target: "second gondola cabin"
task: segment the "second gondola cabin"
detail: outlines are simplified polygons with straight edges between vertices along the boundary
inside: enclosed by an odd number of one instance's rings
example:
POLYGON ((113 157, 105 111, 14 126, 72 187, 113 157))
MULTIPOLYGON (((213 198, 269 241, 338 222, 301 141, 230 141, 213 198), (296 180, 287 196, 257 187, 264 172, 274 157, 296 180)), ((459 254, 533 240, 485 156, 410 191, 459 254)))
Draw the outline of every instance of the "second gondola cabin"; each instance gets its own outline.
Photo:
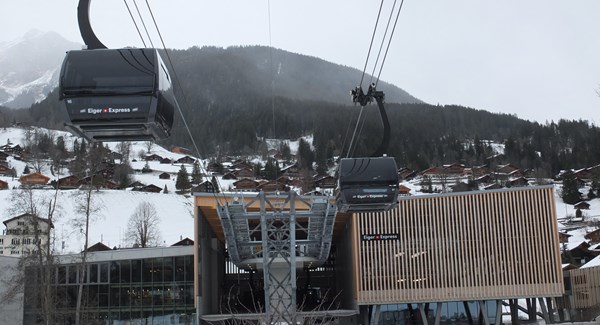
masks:
POLYGON ((390 157, 368 157, 366 158, 344 158, 340 160, 338 171, 338 180, 336 202, 339 212, 371 212, 386 211, 396 207, 399 189, 398 185, 399 181, 396 164, 394 158, 390 157))
POLYGON ((142 49, 127 48, 125 49, 102 49, 69 51, 64 59, 60 76, 59 95, 69 119, 65 124, 67 128, 91 141, 154 141, 169 137, 173 122, 174 114, 177 104, 174 94, 170 75, 157 49, 146 48, 142 49))

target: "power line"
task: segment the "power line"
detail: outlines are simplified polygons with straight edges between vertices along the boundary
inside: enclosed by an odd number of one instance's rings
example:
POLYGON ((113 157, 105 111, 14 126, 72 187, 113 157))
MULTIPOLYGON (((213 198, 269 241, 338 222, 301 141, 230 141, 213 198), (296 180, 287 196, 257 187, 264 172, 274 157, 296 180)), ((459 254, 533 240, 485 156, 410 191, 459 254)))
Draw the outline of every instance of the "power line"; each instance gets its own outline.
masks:
POLYGON ((128 5, 126 0, 124 0, 124 2, 126 6, 132 20, 143 44, 145 48, 146 47, 147 47, 144 39, 140 31, 136 22, 130 9, 129 5, 128 5))
MULTIPOLYGON (((153 22, 158 34, 162 45, 172 70, 174 78, 176 81, 182 95, 186 107, 189 107, 189 103, 182 87, 181 83, 174 66, 170 55, 167 49, 163 38, 159 28, 157 24, 151 8, 147 0, 146 1, 147 7, 152 18, 153 22)), ((189 136, 191 140, 197 155, 200 159, 202 157, 198 147, 189 127, 185 117, 178 103, 176 104, 177 108, 189 136)), ((213 195, 220 205, 222 203, 218 196, 214 192, 213 195)), ((222 189, 222 187, 218 179, 215 177, 218 187, 222 189)), ((203 166, 199 166, 205 171, 207 175, 208 174, 207 170, 203 166)), ((226 202, 225 194, 222 194, 223 200, 224 198, 226 202)), ((175 99, 177 103, 177 99, 175 98, 175 99)))

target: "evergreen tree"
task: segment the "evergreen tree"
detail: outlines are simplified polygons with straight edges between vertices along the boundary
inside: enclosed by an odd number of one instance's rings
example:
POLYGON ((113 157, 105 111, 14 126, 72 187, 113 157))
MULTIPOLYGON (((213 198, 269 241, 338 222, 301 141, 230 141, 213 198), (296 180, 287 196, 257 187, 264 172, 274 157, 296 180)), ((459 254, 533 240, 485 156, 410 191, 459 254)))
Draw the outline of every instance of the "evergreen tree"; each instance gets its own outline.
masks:
POLYGON ((220 193, 219 183, 218 182, 215 176, 213 176, 211 180, 211 182, 213 185, 215 193, 220 193))
POLYGON ((201 183, 202 179, 202 175, 200 169, 199 162, 196 160, 193 165, 193 168, 191 176, 193 185, 194 184, 198 184, 201 183))
POLYGON ((191 184, 189 179, 189 175, 184 165, 182 164, 180 169, 178 172, 175 185, 176 189, 180 191, 184 191, 190 188, 191 184))
POLYGON ((574 204, 581 201, 581 194, 578 189, 577 179, 571 172, 563 177, 563 180, 561 197, 564 203, 569 204, 574 204))
POLYGON ((169 193, 166 183, 163 190, 163 194, 168 194, 169 193))

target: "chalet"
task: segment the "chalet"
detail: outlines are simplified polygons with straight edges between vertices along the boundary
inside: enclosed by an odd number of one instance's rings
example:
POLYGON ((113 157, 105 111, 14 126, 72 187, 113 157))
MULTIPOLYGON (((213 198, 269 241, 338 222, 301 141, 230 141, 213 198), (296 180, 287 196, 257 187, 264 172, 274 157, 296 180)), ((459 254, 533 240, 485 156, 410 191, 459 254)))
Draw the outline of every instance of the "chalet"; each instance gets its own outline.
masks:
POLYGON ((189 156, 185 156, 176 160, 176 163, 181 164, 194 164, 196 160, 196 159, 193 158, 189 156))
POLYGON ((118 184, 110 180, 106 179, 103 177, 98 177, 102 175, 97 175, 93 177, 91 176, 90 176, 83 178, 79 180, 78 185, 83 186, 89 186, 91 181, 93 184, 94 182, 94 186, 99 188, 114 189, 118 188, 118 184), (98 178, 97 180, 95 179, 98 178))
POLYGON ((0 147, 5 153, 10 154, 16 155, 20 155, 23 153, 23 149, 20 145, 16 144, 16 145, 11 144, 7 144, 1 147, 0 147))
POLYGON ((171 146, 170 150, 172 151, 170 152, 177 153, 187 155, 191 155, 192 153, 193 152, 189 149, 183 147, 177 146, 171 146))
POLYGON ((230 170, 247 169, 252 170, 254 166, 250 163, 244 160, 236 160, 235 163, 234 161, 230 167, 230 170))
POLYGON ((595 258, 599 253, 594 251, 590 250, 590 244, 584 241, 583 240, 580 244, 575 247, 565 251, 562 254, 562 263, 570 263, 576 266, 581 266, 595 258))
POLYGON ((413 178, 417 175, 417 172, 405 167, 403 167, 398 170, 399 181, 400 180, 409 180, 413 178))
POLYGON ((6 181, 0 180, 0 190, 7 189, 8 189, 8 183, 6 181))
POLYGON ((285 176, 281 176, 276 179, 278 181, 276 182, 282 183, 288 185, 290 185, 292 181, 289 177, 285 176))
POLYGON ((254 173, 252 169, 246 168, 242 168, 231 172, 236 176, 237 179, 246 178, 254 178, 254 173))
POLYGON ((164 172, 160 174, 159 175, 159 179, 165 179, 167 180, 171 178, 171 175, 169 173, 165 172, 164 172))
POLYGON ((210 162, 207 167, 207 171, 213 173, 222 173, 223 169, 223 165, 217 162, 210 162))
POLYGON ((282 175, 292 178, 297 177, 295 178, 301 177, 301 174, 299 165, 296 163, 295 163, 291 165, 283 168, 281 169, 282 175))
POLYGON ((112 250, 111 248, 101 242, 99 242, 95 244, 89 247, 88 246, 87 252, 92 252, 107 251, 112 250))
POLYGON ((507 181, 509 182, 506 183, 512 187, 522 187, 527 186, 529 185, 529 181, 525 178, 524 177, 520 177, 518 178, 507 181))
POLYGON ((63 189, 74 188, 78 188, 80 179, 77 176, 71 175, 58 179, 57 184, 58 188, 63 189))
POLYGON ((420 173, 422 175, 431 176, 443 174, 443 169, 442 167, 434 166, 435 167, 431 167, 425 170, 420 173))
POLYGON ((482 165, 480 166, 475 166, 471 167, 471 174, 474 178, 478 178, 490 174, 490 170, 487 165, 482 165))
POLYGON ((278 181, 267 181, 260 183, 257 187, 257 189, 262 191, 265 192, 272 192, 283 191, 287 192, 291 189, 289 187, 282 183, 276 182, 278 181))
POLYGON ((195 192, 212 193, 219 193, 218 188, 214 187, 216 185, 209 181, 204 181, 191 189, 191 192, 195 192))
POLYGON ((502 162, 505 158, 504 154, 494 154, 496 155, 489 156, 484 159, 489 163, 493 163, 498 164, 502 162))
POLYGON ((600 243, 600 229, 596 229, 596 230, 590 232, 585 235, 584 238, 588 239, 590 243, 600 243))
POLYGON ((191 239, 187 237, 177 242, 170 246, 190 246, 194 245, 194 241, 191 239))
POLYGON ((145 187, 136 188, 137 191, 155 193, 160 193, 162 189, 162 188, 159 187, 153 184, 149 184, 151 185, 143 186, 145 187))
POLYGON ((502 189, 503 187, 502 185, 495 183, 492 184, 484 187, 482 188, 485 190, 489 190, 502 189))
POLYGON ((589 203, 584 201, 577 202, 574 206, 575 209, 581 209, 588 210, 590 208, 590 204, 589 203))
POLYGON ((408 187, 402 184, 400 184, 399 187, 399 195, 402 196, 407 196, 411 195, 411 189, 408 187))
POLYGON ((20 181, 22 185, 28 186, 37 185, 46 185, 50 179, 49 177, 44 175, 40 173, 31 173, 33 174, 29 174, 21 176, 19 180, 20 181))
POLYGON ((317 187, 324 188, 335 188, 336 186, 337 180, 333 176, 327 175, 328 176, 323 176, 318 178, 314 180, 316 188, 317 187))
POLYGON ((498 165, 496 167, 495 172, 499 174, 503 174, 508 175, 517 170, 519 170, 519 168, 518 167, 514 165, 509 163, 510 164, 498 165))
POLYGON ((234 188, 238 190, 245 191, 256 191, 257 187, 259 184, 258 182, 251 179, 244 178, 233 183, 234 188))
POLYGON ((470 191, 470 186, 466 183, 463 182, 459 182, 455 184, 450 186, 450 187, 452 190, 452 192, 463 192, 470 191))
POLYGON ((494 182, 494 180, 491 175, 487 174, 479 177, 474 180, 477 184, 490 184, 494 182))
POLYGON ((568 243, 569 239, 569 237, 571 237, 573 236, 566 233, 560 232, 559 233, 559 242, 562 243, 568 243))
POLYGON ((147 185, 139 181, 136 181, 128 185, 126 186, 128 187, 143 187, 147 185))
POLYGON ((0 163, 0 175, 8 176, 12 176, 13 174, 13 170, 7 165, 0 163))
POLYGON ((449 175, 463 175, 465 171, 465 166, 462 164, 455 163, 451 164, 443 165, 443 173, 449 175))
POLYGON ((508 172, 508 176, 512 178, 520 178, 525 176, 525 174, 521 169, 517 169, 513 171, 509 173, 508 172))
POLYGON ((6 160, 9 156, 10 155, 2 151, 0 151, 0 161, 6 161, 6 160))
POLYGON ((163 157, 156 154, 150 154, 152 155, 148 155, 145 157, 145 161, 156 161, 160 162, 163 158, 163 157))
POLYGON ((227 180, 236 180, 238 179, 234 173, 232 172, 230 172, 223 175, 222 179, 227 180))
POLYGON ((160 164, 171 164, 172 162, 173 161, 169 158, 163 158, 160 160, 160 164))

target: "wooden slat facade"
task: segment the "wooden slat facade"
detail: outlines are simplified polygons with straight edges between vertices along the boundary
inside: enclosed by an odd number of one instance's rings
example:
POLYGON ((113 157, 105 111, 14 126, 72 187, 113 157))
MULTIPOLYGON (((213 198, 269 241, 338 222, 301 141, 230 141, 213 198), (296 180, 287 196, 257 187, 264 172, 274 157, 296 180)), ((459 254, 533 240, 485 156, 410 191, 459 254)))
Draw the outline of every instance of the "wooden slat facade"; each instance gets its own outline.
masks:
POLYGON ((458 301, 560 296, 564 292, 553 189, 550 185, 516 190, 505 190, 400 198, 398 207, 388 212, 355 214, 352 218, 355 288, 355 297, 358 304, 379 304, 458 301))
POLYGON ((583 268, 570 270, 570 276, 572 289, 573 307, 577 309, 582 309, 600 306, 600 266, 594 266, 596 267, 583 268))

